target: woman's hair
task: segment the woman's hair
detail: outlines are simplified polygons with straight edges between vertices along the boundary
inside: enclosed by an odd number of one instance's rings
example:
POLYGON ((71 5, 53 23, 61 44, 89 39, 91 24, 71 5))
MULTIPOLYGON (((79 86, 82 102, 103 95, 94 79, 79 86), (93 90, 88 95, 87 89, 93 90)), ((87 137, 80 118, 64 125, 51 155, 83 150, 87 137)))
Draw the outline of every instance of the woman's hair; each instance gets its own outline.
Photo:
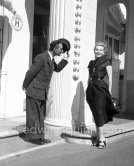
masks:
POLYGON ((94 52, 97 46, 102 46, 104 49, 104 54, 106 55, 108 51, 108 45, 106 43, 99 41, 100 42, 96 42, 94 48, 94 52))

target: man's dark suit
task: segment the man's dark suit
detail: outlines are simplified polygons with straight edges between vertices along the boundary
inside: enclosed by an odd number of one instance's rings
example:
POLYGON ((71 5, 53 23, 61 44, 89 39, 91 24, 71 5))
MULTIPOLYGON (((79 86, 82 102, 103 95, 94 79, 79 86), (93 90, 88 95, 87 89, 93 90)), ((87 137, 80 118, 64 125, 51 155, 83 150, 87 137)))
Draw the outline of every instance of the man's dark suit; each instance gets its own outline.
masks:
POLYGON ((47 51, 43 53, 36 56, 30 68, 27 72, 23 83, 23 88, 26 89, 26 125, 29 138, 30 139, 36 139, 43 138, 44 136, 44 120, 46 108, 46 102, 47 94, 49 87, 49 86, 53 71, 60 72, 67 64, 68 63, 67 60, 63 59, 57 64, 51 60, 49 53, 47 51))

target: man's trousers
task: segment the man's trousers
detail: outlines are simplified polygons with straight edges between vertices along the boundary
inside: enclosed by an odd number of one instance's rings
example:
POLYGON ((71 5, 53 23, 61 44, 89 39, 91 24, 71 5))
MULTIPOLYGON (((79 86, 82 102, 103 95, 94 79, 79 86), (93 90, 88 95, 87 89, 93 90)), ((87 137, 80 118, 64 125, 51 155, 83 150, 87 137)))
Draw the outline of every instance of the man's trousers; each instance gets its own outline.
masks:
POLYGON ((29 139, 34 140, 32 139, 37 139, 44 138, 44 121, 46 110, 46 100, 38 100, 33 98, 29 96, 26 96, 26 129, 25 133, 26 133, 29 139))

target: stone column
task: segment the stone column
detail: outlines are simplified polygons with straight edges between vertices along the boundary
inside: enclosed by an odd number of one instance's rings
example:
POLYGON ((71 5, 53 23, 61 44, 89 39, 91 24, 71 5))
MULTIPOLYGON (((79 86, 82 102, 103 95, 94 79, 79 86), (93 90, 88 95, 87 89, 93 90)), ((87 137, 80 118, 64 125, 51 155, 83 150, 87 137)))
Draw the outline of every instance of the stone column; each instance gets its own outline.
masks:
MULTIPOLYGON (((71 114, 69 106, 70 101, 69 100, 69 96, 70 95, 66 94, 66 83, 65 81, 67 77, 68 79, 69 74, 69 70, 68 65, 59 73, 55 73, 54 71, 51 82, 50 87, 48 98, 47 107, 47 111, 45 123, 52 125, 59 126, 70 126, 71 124, 71 114)), ((68 34, 65 31, 65 22, 68 22, 67 18, 67 14, 66 12, 68 4, 66 0, 51 0, 50 9, 50 22, 49 31, 50 35, 49 36, 50 42, 59 38, 66 38, 70 41, 68 34)), ((57 63, 62 59, 60 58, 56 58, 57 63)), ((70 12, 70 10, 67 11, 70 12)))
MULTIPOLYGON (((47 111, 46 116, 45 123, 56 126, 70 126, 83 125, 83 121, 87 125, 93 124, 91 110, 90 112, 89 106, 86 106, 85 99, 85 92, 87 85, 88 76, 87 75, 87 68, 89 60, 91 55, 90 51, 93 50, 93 44, 95 40, 96 15, 97 1, 92 0, 92 2, 87 0, 86 1, 78 0, 51 0, 50 29, 50 41, 60 38, 66 38, 70 41, 71 45, 70 56, 68 65, 59 73, 54 73, 52 79, 49 92, 47 106, 47 111)), ((57 62, 61 60, 58 57, 57 62)))
MULTIPOLYGON (((2 63, 0 75, 0 117, 3 118, 5 117, 5 113, 6 101, 6 91, 7 75, 7 68, 8 58, 8 54, 7 50, 9 43, 8 39, 9 31, 9 21, 8 17, 4 16, 3 17, 3 41, 2 45, 3 43, 2 48, 2 63)), ((1 12, 5 10, 4 9, 3 10, 1 6, 1 12)))

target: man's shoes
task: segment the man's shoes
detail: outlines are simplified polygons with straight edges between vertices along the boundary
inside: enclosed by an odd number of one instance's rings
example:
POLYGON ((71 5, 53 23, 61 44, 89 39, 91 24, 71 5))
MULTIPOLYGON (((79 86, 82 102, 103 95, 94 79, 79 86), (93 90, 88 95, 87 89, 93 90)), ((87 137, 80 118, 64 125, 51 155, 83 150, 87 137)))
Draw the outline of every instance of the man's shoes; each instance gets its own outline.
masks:
POLYGON ((37 145, 42 145, 52 142, 48 139, 42 138, 38 139, 29 139, 29 143, 30 142, 37 145))
POLYGON ((43 144, 47 144, 52 142, 48 139, 42 138, 40 138, 40 142, 43 144))
POLYGON ((29 139, 29 142, 33 144, 40 145, 40 143, 39 139, 29 139))

